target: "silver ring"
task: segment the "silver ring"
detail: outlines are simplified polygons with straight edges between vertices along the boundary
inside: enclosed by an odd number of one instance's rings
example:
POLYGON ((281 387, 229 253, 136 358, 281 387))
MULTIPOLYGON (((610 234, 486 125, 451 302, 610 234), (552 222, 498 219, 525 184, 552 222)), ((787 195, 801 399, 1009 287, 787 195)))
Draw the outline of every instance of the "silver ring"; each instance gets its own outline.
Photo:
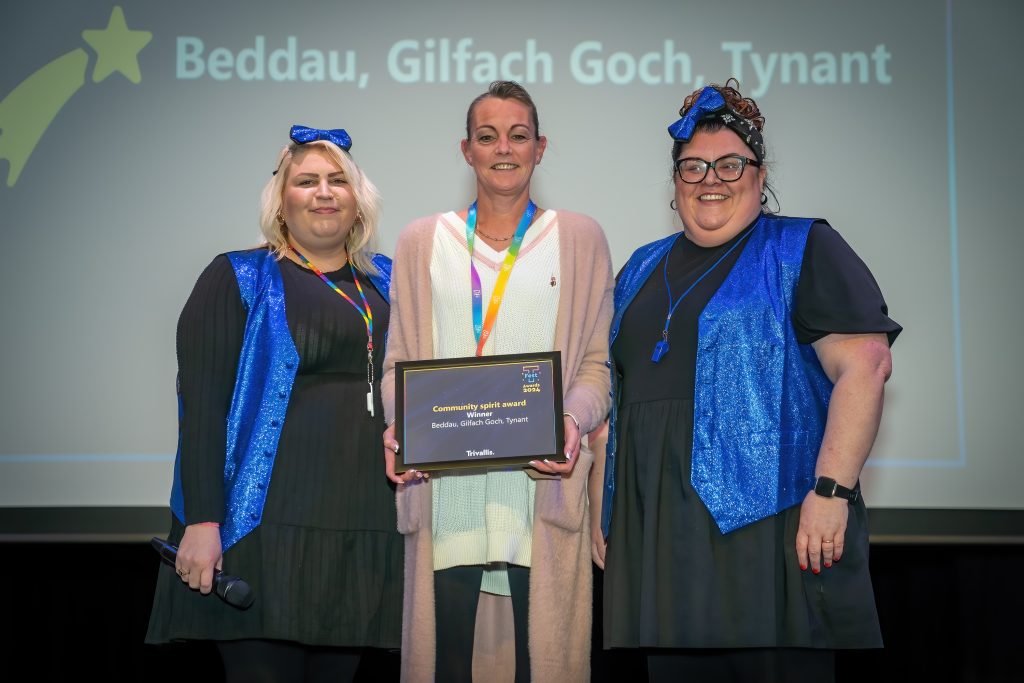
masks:
POLYGON ((822 544, 829 543, 833 543, 833 541, 829 540, 824 540, 823 539, 822 544))

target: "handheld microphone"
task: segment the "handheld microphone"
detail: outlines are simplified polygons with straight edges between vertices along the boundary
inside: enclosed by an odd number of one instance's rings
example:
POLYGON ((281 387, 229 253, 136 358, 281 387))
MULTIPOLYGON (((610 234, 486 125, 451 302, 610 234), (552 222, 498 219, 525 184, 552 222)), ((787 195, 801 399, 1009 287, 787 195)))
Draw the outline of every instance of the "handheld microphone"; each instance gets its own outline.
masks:
MULTIPOLYGON (((224 574, 219 570, 215 569, 213 578, 214 592, 229 605, 244 610, 251 606, 254 600, 254 596, 251 587, 243 580, 238 577, 224 574)), ((173 568, 175 567, 178 548, 157 537, 153 537, 150 543, 157 552, 163 562, 173 568)))

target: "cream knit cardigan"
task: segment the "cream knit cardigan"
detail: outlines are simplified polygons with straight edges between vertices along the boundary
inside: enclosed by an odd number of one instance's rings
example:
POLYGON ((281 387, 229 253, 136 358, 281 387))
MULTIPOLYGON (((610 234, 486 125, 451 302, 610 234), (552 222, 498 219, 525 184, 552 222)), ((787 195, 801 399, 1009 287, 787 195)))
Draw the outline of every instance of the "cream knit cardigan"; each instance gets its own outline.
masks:
MULTIPOLYGON (((595 456, 585 446, 570 477, 537 478, 530 579, 529 645, 532 679, 535 683, 589 681, 592 613, 592 579, 587 481, 595 456)), ((603 422, 609 408, 608 334, 613 310, 613 281, 609 248, 600 226, 587 216, 558 210, 561 285, 555 334, 555 349, 561 352, 564 410, 578 419, 581 434, 587 434, 603 422)), ((429 481, 420 480, 397 487, 398 530, 405 535, 405 569, 401 680, 413 683, 434 681, 435 625, 431 523, 432 498, 429 481)), ((418 219, 404 229, 396 245, 390 294, 391 313, 382 389, 387 422, 394 420, 394 366, 397 361, 433 358, 430 271, 433 241, 438 215, 418 219)))

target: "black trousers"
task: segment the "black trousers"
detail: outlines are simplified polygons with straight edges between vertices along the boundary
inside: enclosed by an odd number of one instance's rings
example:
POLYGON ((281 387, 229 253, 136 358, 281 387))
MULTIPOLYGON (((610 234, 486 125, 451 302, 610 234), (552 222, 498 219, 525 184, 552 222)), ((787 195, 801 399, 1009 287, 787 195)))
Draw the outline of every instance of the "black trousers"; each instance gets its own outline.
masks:
MULTIPOLYGON (((472 667, 476 618, 483 566, 474 565, 449 568, 434 572, 436 637, 435 680, 450 683, 472 683, 472 667)), ((508 571, 514 619, 516 683, 528 683, 530 678, 528 638, 529 568, 509 564, 508 571)))
POLYGON ((361 648, 319 647, 284 641, 249 639, 232 641, 223 641, 216 643, 224 665, 226 683, 340 683, 352 681, 359 666, 362 655, 361 648))
POLYGON ((695 682, 710 681, 717 683, 832 683, 835 679, 835 656, 833 650, 826 650, 791 648, 751 648, 743 649, 647 649, 648 678, 651 683, 660 682, 691 681, 695 682))

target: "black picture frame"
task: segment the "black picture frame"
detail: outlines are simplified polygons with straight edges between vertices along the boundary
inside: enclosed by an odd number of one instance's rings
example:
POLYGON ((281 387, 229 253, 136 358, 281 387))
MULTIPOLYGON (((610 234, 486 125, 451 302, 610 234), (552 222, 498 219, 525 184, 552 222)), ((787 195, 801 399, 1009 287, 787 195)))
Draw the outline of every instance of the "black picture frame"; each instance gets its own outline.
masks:
POLYGON ((427 471, 468 468, 508 468, 538 460, 565 462, 560 351, 396 362, 395 435, 400 447, 396 457, 396 473, 413 469, 427 471))

